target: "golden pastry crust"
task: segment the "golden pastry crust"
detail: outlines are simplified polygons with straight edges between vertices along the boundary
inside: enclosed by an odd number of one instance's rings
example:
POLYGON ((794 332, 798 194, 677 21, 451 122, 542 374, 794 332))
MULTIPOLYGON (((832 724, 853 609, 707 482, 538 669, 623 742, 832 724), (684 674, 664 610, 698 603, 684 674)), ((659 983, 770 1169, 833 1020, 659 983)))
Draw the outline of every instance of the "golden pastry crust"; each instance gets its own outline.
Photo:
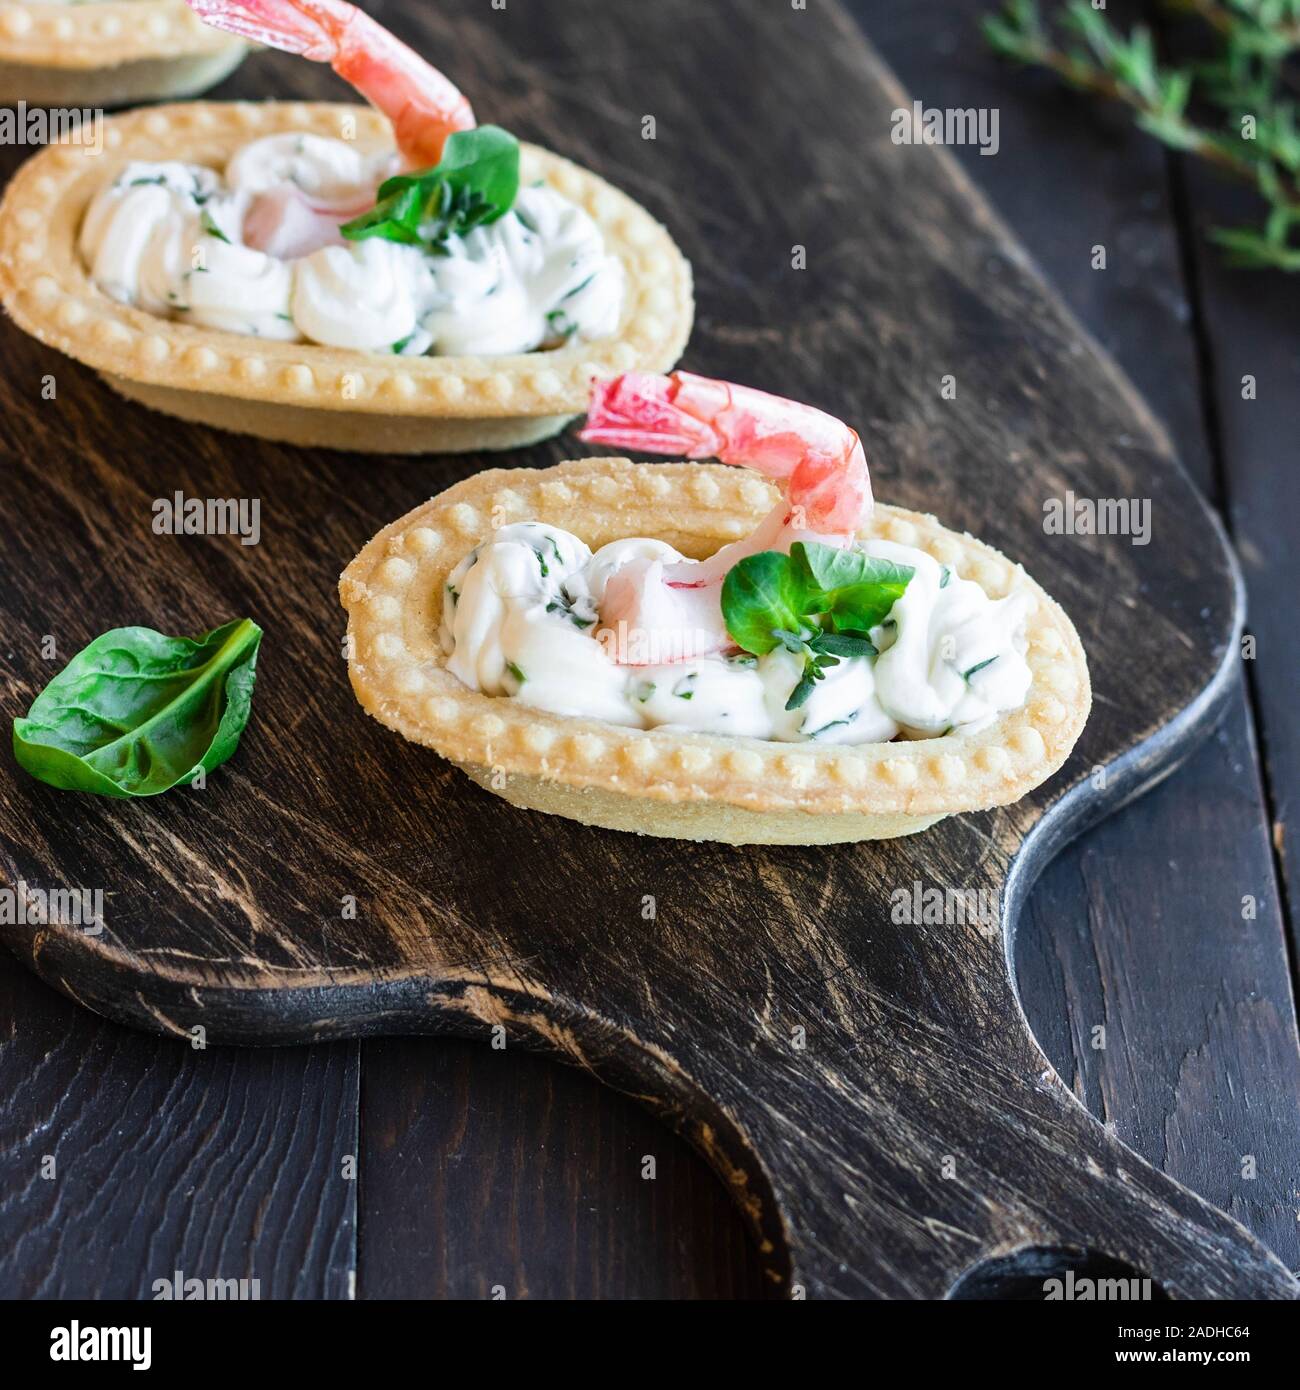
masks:
POLYGON ((118 0, 92 5, 28 4, 12 1, 0 4, 0 102, 39 105, 111 106, 141 100, 179 97, 196 93, 220 81, 241 61, 249 46, 202 23, 182 0, 118 0))
POLYGON ((697 558, 749 533, 776 500, 776 490, 753 473, 716 464, 641 464, 606 458, 571 462, 543 470, 489 470, 458 484, 382 530, 341 575, 340 596, 349 616, 349 672, 355 693, 367 712, 412 741, 431 747, 512 803, 607 827, 682 838, 744 843, 819 843, 891 837, 921 830, 946 814, 990 808, 1017 800, 1061 767, 1083 727, 1092 701, 1085 654, 1073 626, 1058 605, 1018 567, 990 547, 944 529, 933 517, 880 505, 863 533, 921 547, 998 598, 1017 588, 1032 598, 1026 629, 1033 682, 1027 704, 977 735, 849 746, 820 746, 658 730, 634 730, 532 709, 518 701, 471 691, 447 671, 438 633, 446 577, 463 556, 501 524, 534 518, 570 530, 594 548, 623 536, 654 536, 697 558))
POLYGON ((508 447, 544 438, 585 409, 590 380, 634 368, 657 372, 670 369, 685 346, 693 319, 691 269, 665 229, 633 200, 572 162, 534 146, 523 146, 523 178, 542 180, 589 211, 627 272, 627 293, 619 332, 608 338, 543 352, 494 357, 399 357, 249 337, 164 319, 106 297, 90 282, 75 244, 84 209, 95 191, 130 159, 181 159, 221 167, 239 146, 261 136, 290 130, 348 136, 373 149, 391 143, 388 123, 370 108, 334 103, 190 103, 125 113, 105 122, 105 157, 89 160, 78 148, 49 148, 27 161, 11 182, 0 207, 0 300, 18 324, 38 339, 97 369, 122 392, 172 414, 288 442, 378 452, 427 452, 508 447))

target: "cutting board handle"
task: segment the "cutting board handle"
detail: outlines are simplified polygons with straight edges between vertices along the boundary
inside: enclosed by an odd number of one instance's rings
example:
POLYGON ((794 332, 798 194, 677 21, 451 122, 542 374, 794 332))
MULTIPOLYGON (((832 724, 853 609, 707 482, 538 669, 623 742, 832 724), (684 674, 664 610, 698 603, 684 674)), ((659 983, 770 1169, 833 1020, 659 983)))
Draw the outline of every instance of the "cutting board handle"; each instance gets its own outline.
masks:
POLYGON ((829 992, 795 1011, 768 995, 737 993, 711 1017, 704 1047, 698 1019, 676 1018, 671 989, 656 990, 655 1006, 667 1026, 662 1039, 638 1039, 590 1011, 513 987, 445 982, 426 996, 425 1028, 475 1032, 484 1024, 590 1070, 642 1100, 694 1143, 723 1179, 752 1226, 772 1288, 792 1297, 1047 1297, 1053 1278, 1082 1297, 1080 1279, 1136 1279, 1130 1290, 1138 1298, 1295 1298, 1297 1285, 1285 1267, 1246 1230, 1128 1150, 1078 1103, 1033 1042, 1001 963, 1001 941, 968 937, 958 945, 952 926, 915 929, 937 975, 950 973, 955 944, 975 954, 987 969, 966 996, 981 1001, 979 1023, 951 1008, 947 1020, 900 1008, 847 969, 825 982, 829 992), (697 1040, 687 1056, 676 1053, 673 1037, 697 1040))

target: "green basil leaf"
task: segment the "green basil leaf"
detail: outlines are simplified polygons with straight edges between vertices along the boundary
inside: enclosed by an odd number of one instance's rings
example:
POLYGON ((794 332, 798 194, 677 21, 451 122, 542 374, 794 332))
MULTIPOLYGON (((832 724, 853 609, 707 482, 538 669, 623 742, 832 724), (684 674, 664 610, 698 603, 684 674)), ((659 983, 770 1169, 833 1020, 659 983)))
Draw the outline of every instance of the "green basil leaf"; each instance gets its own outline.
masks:
POLYGON ((427 170, 394 176, 379 186, 376 206, 340 227, 341 234, 355 241, 375 236, 408 244, 427 244, 433 251, 450 235, 462 235, 476 226, 496 221, 512 208, 518 194, 520 153, 518 140, 503 129, 490 125, 451 134, 447 139, 439 165, 427 170), (425 234, 420 230, 426 223, 433 223, 425 234))
POLYGON ((778 552, 766 551, 744 557, 727 573, 722 587, 721 605, 726 629, 739 647, 756 655, 766 654, 782 643, 782 638, 801 630, 802 593, 796 569, 789 556, 778 552))
POLYGON ((852 549, 843 549, 816 542, 796 542, 791 548, 791 557, 803 574, 805 587, 814 595, 815 607, 807 611, 827 615, 833 630, 865 632, 885 619, 913 576, 913 568, 870 556, 852 549))
POLYGON ((341 226, 340 233, 351 240, 361 240, 374 236, 407 244, 420 244, 418 226, 428 197, 417 184, 412 184, 381 198, 373 208, 341 226))
MULTIPOLYGON (((745 557, 725 576, 721 608, 728 631, 739 647, 761 656, 779 645, 794 654, 805 654, 817 680, 823 668, 838 664, 840 660, 877 654, 869 636, 870 629, 885 619, 913 576, 913 568, 818 542, 795 542, 788 556, 778 552, 765 552, 745 557)), ((792 697, 796 708, 807 699, 812 686, 801 683, 792 697)))
POLYGON ((826 593, 864 582, 873 561, 862 552, 854 549, 837 547, 818 542, 796 542, 791 548, 792 558, 805 569, 812 586, 826 593))
POLYGON ((151 796, 193 779, 200 767, 209 772, 233 755, 249 716, 262 629, 248 619, 233 621, 195 638, 171 637, 143 627, 118 628, 105 633, 79 652, 36 698, 26 717, 13 721, 13 746, 18 763, 33 776, 55 787, 117 797, 151 796))
MULTIPOLYGON (((487 125, 454 133, 446 140, 441 161, 431 173, 455 189, 464 189, 479 196, 491 211, 481 219, 486 222, 495 221, 513 206, 519 187, 520 146, 515 136, 495 125, 487 125)), ((389 180, 378 192, 382 198, 388 186, 397 180, 389 180)))

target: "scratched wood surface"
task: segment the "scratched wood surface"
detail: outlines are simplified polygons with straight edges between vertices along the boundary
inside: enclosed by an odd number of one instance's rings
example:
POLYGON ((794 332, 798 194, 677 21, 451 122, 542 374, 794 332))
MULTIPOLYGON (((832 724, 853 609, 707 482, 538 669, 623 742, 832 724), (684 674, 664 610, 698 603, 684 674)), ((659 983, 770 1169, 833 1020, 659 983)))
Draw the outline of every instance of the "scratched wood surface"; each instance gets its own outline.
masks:
MULTIPOLYGON (((248 610, 268 628, 254 720, 238 758, 200 795, 133 806, 74 803, 4 767, 3 870, 32 883, 102 884, 111 895, 105 936, 9 932, 10 944, 48 980, 112 1017, 174 1032, 201 1021, 211 1041, 284 1041, 387 1032, 482 1031, 490 1024, 632 1091, 702 1148, 754 1224, 772 1287, 819 1294, 940 1294, 975 1262, 1023 1244, 1091 1248, 1152 1274, 1174 1293, 1290 1294, 1286 1273, 1245 1233, 1120 1147, 1077 1106, 1028 1039, 1007 977, 1003 942, 965 929, 900 927, 889 920, 889 891, 917 882, 1003 889, 1009 925, 1035 872, 1065 833, 1134 792, 1185 753, 1226 701, 1238 610, 1231 568, 1210 520, 1139 401, 1041 287, 1011 241, 937 152, 888 145, 889 111, 902 100, 838 11, 750 14, 669 4, 645 14, 618 7, 566 6, 563 18, 447 11, 406 26, 468 89, 504 92, 491 116, 608 172, 672 224, 701 275, 701 321, 689 363, 835 408, 870 434, 881 496, 932 509, 1020 557, 1071 610, 1092 656, 1099 709, 1066 776, 1013 810, 947 824, 914 841, 826 852, 668 846, 533 818, 480 795, 435 761, 363 720, 346 691, 331 589, 338 567, 378 525, 480 463, 479 459, 366 467, 191 430, 120 405, 85 375, 13 339, 20 379, 56 371, 60 403, 5 413, 14 491, 27 524, 4 563, 11 648, 5 696, 16 712, 46 678, 39 637, 54 626, 66 651, 126 616, 181 631, 248 610), (265 538, 252 554, 228 541, 161 540, 148 535, 149 502, 182 481, 192 495, 261 497, 265 538), (1041 502, 1068 486, 1098 496, 1151 496, 1157 524, 1151 546, 1042 534, 1041 502), (73 536, 84 561, 75 574, 50 563, 48 535, 73 536), (734 151, 749 141, 771 155, 760 176, 742 176, 734 151), (819 83, 810 88, 787 55, 816 48, 819 83), (693 141, 704 98, 717 141, 693 141), (656 142, 640 141, 643 113, 662 112, 656 142), (958 400, 940 401, 938 377, 957 374, 958 400), (790 270, 792 245, 810 247, 808 271, 790 270), (1086 782, 1093 765, 1109 769, 1104 796, 1086 782), (338 915, 345 894, 362 906, 355 922, 338 915), (658 65, 608 55, 672 54, 658 65), (648 926, 639 909, 648 892, 659 910, 648 926), (690 19, 695 45, 674 42, 690 19)), ((279 64, 295 91, 322 92, 316 72, 279 64)), ((531 451, 523 463, 550 463, 573 443, 531 451)))
MULTIPOLYGON (((1288 901, 1272 846, 1292 854, 1288 809, 1300 789, 1291 712, 1300 679, 1285 635, 1300 493, 1292 478, 1296 416, 1294 324, 1300 305, 1300 278, 1228 271, 1204 236, 1211 215, 1220 225, 1247 218, 1232 186, 1195 175, 1127 120, 1045 77, 1002 63, 975 39, 984 0, 922 0, 907 6, 851 0, 850 8, 908 89, 932 105, 997 109, 1002 143, 997 158, 963 146, 953 151, 1069 305, 1119 362, 1169 429, 1182 463, 1207 498, 1227 515, 1249 587, 1248 626, 1260 649, 1231 696, 1221 730, 1169 781, 1064 849, 1037 883, 1016 936, 1016 964, 1023 1002, 1038 1041, 1081 1099, 1128 1144, 1261 1235, 1294 1270, 1300 1267, 1295 1201, 1300 1171, 1300 1078, 1296 1063, 1294 957, 1288 960, 1288 901), (1240 375, 1250 367, 1266 386, 1254 402, 1241 399, 1240 375), (1109 251, 1106 271, 1092 268, 1092 246, 1109 251), (1245 1155, 1255 1158, 1258 1176, 1242 1180, 1245 1155), (1244 895, 1255 899, 1256 918, 1242 920, 1244 895), (1106 1028, 1106 1047, 1094 1045, 1097 1025, 1106 1028)), ((1162 20, 1161 6, 1110 3, 1116 23, 1162 20)))

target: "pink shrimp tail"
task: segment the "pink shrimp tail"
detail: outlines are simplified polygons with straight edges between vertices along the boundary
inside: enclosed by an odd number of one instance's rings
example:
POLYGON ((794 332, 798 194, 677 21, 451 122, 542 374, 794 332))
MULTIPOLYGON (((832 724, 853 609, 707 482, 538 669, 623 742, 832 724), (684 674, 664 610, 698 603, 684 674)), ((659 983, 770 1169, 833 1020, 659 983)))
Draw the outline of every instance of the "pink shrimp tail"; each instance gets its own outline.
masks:
POLYGON ((257 43, 320 62, 331 61, 338 46, 311 11, 283 0, 186 0, 190 7, 204 23, 257 43))
MULTIPOLYGON (((810 407, 742 386, 680 372, 667 376, 632 373, 592 384, 588 423, 581 436, 586 442, 691 458, 715 457, 723 463, 752 468, 784 484, 786 496, 748 537, 721 548, 706 560, 666 564, 652 559, 633 560, 608 579, 601 607, 602 630, 636 632, 650 651, 669 649, 687 632, 694 657, 720 651, 733 644, 720 608, 721 590, 727 572, 744 557, 770 548, 786 552, 798 540, 844 546, 871 515, 872 499, 865 455, 857 434, 835 418, 810 407)), ((625 664, 654 663, 663 657, 619 656, 625 664)))
POLYGON ((660 376, 643 373, 627 373, 612 379, 593 381, 588 409, 588 423, 579 436, 586 442, 692 458, 715 457, 724 444, 722 436, 706 422, 674 404, 684 375, 660 376))
POLYGON ((587 442, 692 458, 716 457, 720 462, 752 468, 784 483, 795 528, 849 536, 868 520, 873 506, 867 463, 858 435, 837 419, 813 408, 753 389, 678 371, 669 376, 630 373, 592 385, 588 424, 580 436, 587 442))
POLYGON ((392 121, 396 142, 409 169, 438 163, 448 134, 476 126, 471 105, 450 80, 357 7, 344 0, 187 0, 189 6, 205 23, 254 42, 319 62, 328 62, 338 74, 392 121))

